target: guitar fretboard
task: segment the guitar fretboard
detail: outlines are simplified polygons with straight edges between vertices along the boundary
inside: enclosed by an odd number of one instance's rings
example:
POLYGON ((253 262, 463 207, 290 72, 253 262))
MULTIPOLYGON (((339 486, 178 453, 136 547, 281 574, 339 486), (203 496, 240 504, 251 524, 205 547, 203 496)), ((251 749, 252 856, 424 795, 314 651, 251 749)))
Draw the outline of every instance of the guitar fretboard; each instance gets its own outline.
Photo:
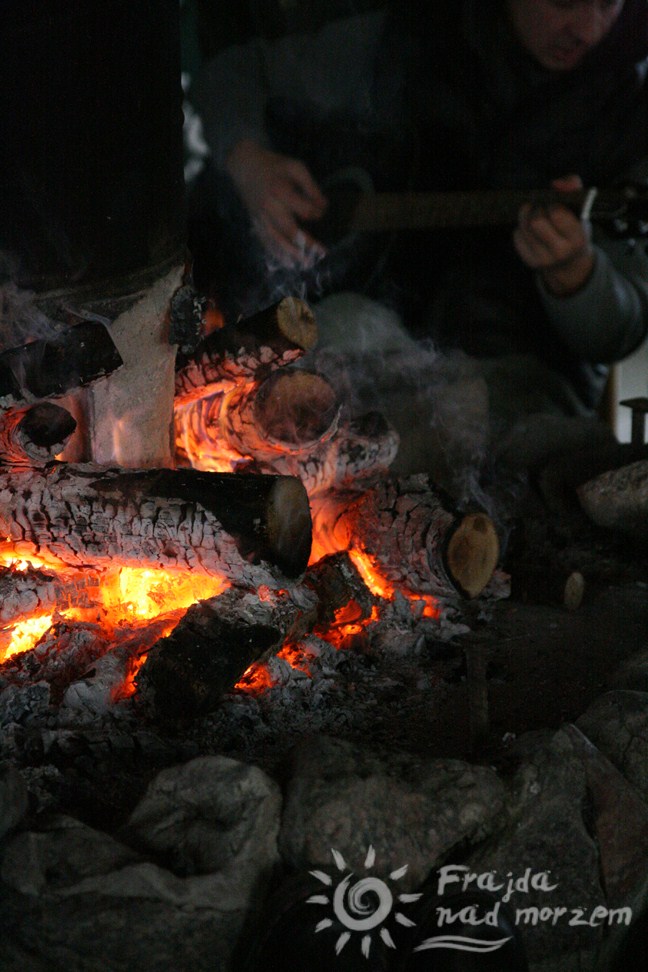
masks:
MULTIPOLYGON (((383 193, 360 196, 352 218, 351 230, 364 232, 439 227, 462 227, 516 224, 520 207, 526 203, 540 207, 546 207, 557 204, 566 205, 580 215, 591 191, 581 190, 575 192, 499 190, 488 191, 474 191, 398 193, 383 193)), ((596 194, 590 215, 592 219, 613 220, 625 212, 628 200, 621 192, 601 191, 596 194)))

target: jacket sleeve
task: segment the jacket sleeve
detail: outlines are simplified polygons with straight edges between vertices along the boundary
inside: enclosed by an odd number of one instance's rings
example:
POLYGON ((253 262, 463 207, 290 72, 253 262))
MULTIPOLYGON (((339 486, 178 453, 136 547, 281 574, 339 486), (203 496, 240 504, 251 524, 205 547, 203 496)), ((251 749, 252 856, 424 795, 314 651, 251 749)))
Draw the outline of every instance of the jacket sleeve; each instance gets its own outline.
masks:
POLYGON ((594 363, 611 363, 622 359, 632 353, 644 339, 648 331, 648 258, 642 242, 607 241, 595 246, 595 265, 593 273, 585 286, 575 294, 567 297, 556 297, 550 294, 539 279, 538 284, 545 309, 553 326, 576 355, 594 363))
POLYGON ((202 120, 203 130, 215 166, 222 171, 228 151, 241 139, 249 138, 266 145, 265 106, 270 97, 297 98, 317 105, 325 110, 337 111, 351 105, 356 113, 370 106, 373 61, 384 19, 384 11, 373 11, 329 23, 314 33, 289 35, 272 41, 256 39, 246 44, 225 49, 204 66, 192 87, 191 100, 202 120))

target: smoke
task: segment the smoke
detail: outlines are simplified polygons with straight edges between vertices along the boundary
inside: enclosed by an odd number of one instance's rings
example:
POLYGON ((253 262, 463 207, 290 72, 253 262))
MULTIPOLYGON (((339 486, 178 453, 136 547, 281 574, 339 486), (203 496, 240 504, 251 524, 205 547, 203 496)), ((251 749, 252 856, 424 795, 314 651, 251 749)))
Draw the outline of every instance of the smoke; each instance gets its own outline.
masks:
POLYGON ((405 329, 397 312, 355 292, 330 295, 314 307, 320 338, 317 348, 302 360, 301 366, 317 370, 328 379, 351 416, 372 410, 380 411, 398 431, 402 443, 392 470, 400 475, 427 473, 459 510, 484 510, 501 526, 508 520, 522 489, 522 481, 501 478, 495 464, 488 388, 478 362, 459 351, 442 355, 432 342, 414 339, 405 329))
MULTIPOLYGON (((38 339, 50 339, 60 333, 62 325, 52 320, 38 307, 33 293, 19 288, 12 282, 0 283, 0 352, 17 347, 38 339)), ((0 276, 7 265, 0 254, 0 276)))

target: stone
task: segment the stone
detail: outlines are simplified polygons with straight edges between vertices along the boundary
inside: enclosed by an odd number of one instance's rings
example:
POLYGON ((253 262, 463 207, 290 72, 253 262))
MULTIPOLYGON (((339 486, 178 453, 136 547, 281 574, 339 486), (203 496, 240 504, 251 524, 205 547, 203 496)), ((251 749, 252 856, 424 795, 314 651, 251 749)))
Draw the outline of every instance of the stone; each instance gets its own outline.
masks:
POLYGON ((609 688, 631 690, 648 693, 648 649, 631 656, 614 672, 609 681, 609 688))
POLYGON ((270 871, 276 863, 280 805, 279 788, 259 770, 222 757, 204 757, 159 773, 134 811, 118 840, 70 818, 59 817, 41 830, 16 834, 7 844, 0 869, 0 892, 6 905, 3 915, 3 935, 16 972, 23 954, 33 955, 33 968, 67 968, 87 972, 141 968, 151 972, 176 972, 181 969, 203 972, 235 972, 240 966, 235 950, 243 929, 254 925, 256 898, 264 896, 270 871))
POLYGON ((578 489, 580 503, 592 522, 601 527, 616 530, 642 540, 648 539, 648 460, 641 460, 617 469, 612 469, 589 481, 578 489))
POLYGON ((286 862, 296 869, 332 867, 334 849, 352 869, 363 868, 369 846, 375 850, 374 874, 388 874, 407 865, 407 871, 399 881, 399 890, 408 891, 418 887, 443 856, 465 841, 478 842, 499 827, 504 811, 505 789, 494 770, 451 759, 421 759, 404 753, 375 751, 325 736, 306 741, 296 750, 294 772, 287 789, 279 846, 286 862))
POLYGON ((597 698, 577 721, 577 726, 612 763, 636 789, 648 805, 648 692, 624 690, 613 690, 597 698))
POLYGON ((28 804, 28 791, 21 775, 16 768, 9 764, 0 765, 0 839, 17 826, 27 812, 28 804))
POLYGON ((189 875, 231 871, 237 883, 255 884, 263 872, 269 873, 278 862, 277 842, 282 802, 279 786, 257 767, 244 764, 223 756, 203 756, 159 773, 133 812, 124 831, 130 841, 144 851, 164 858, 176 874, 189 875))
POLYGON ((602 928, 570 927, 572 909, 581 908, 588 917, 597 906, 605 907, 606 901, 599 879, 599 861, 597 848, 583 817, 587 801, 587 778, 582 756, 576 750, 568 734, 561 729, 548 739, 539 733, 527 748, 527 756, 513 778, 508 825, 465 861, 471 872, 479 874, 495 871, 499 881, 524 879, 525 874, 539 875, 548 871, 547 884, 555 887, 551 892, 540 888, 514 891, 508 903, 526 945, 531 972, 586 972, 593 969, 602 934, 602 928), (567 909, 555 922, 550 918, 533 923, 534 912, 526 909, 567 909))

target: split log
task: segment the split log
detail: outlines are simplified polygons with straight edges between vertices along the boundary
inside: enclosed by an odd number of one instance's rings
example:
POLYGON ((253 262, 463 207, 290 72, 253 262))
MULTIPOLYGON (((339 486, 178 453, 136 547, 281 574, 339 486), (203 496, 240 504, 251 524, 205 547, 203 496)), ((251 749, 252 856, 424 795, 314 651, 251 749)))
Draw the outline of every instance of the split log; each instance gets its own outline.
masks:
POLYGON ((74 465, 53 462, 37 469, 0 468, 0 535, 7 538, 6 545, 20 557, 46 550, 49 557, 71 567, 114 565, 116 561, 125 566, 179 568, 213 576, 222 576, 255 589, 260 584, 282 586, 277 572, 296 577, 306 568, 311 544, 311 522, 307 495, 299 479, 286 477, 218 475, 186 470, 144 470, 128 472, 85 464, 74 465))
POLYGON ((648 540, 648 460, 642 460, 616 469, 610 470, 580 486, 577 491, 582 508, 592 521, 598 526, 618 531, 644 541, 648 540))
POLYGON ((58 336, 48 339, 37 340, 0 354, 0 397, 7 396, 16 401, 27 401, 61 395, 70 390, 90 383, 113 372, 123 364, 122 359, 107 328, 96 321, 88 321, 68 328, 58 336))
POLYGON ((136 678, 137 687, 144 704, 152 704, 156 717, 162 721, 185 721, 212 711, 253 663, 262 661, 278 651, 285 641, 297 640, 310 630, 316 617, 317 596, 306 588, 293 588, 291 592, 263 589, 259 593, 232 588, 219 596, 193 605, 171 635, 157 643, 150 651, 136 678))
POLYGON ((292 363, 315 345, 317 338, 317 329, 314 316, 307 304, 296 298, 288 297, 245 320, 213 332, 199 347, 190 360, 179 369, 176 376, 176 400, 179 404, 194 400, 208 394, 208 386, 217 385, 223 390, 233 387, 242 380, 263 380, 272 370, 292 363))
POLYGON ((490 519, 482 512, 458 518, 446 510, 438 496, 430 490, 426 475, 417 475, 404 480, 387 479, 360 495, 351 493, 324 498, 312 505, 318 538, 329 537, 323 541, 333 550, 359 549, 369 555, 383 576, 394 585, 414 593, 426 593, 444 598, 459 593, 471 598, 480 595, 492 577, 499 557, 499 544, 496 531, 490 519))

